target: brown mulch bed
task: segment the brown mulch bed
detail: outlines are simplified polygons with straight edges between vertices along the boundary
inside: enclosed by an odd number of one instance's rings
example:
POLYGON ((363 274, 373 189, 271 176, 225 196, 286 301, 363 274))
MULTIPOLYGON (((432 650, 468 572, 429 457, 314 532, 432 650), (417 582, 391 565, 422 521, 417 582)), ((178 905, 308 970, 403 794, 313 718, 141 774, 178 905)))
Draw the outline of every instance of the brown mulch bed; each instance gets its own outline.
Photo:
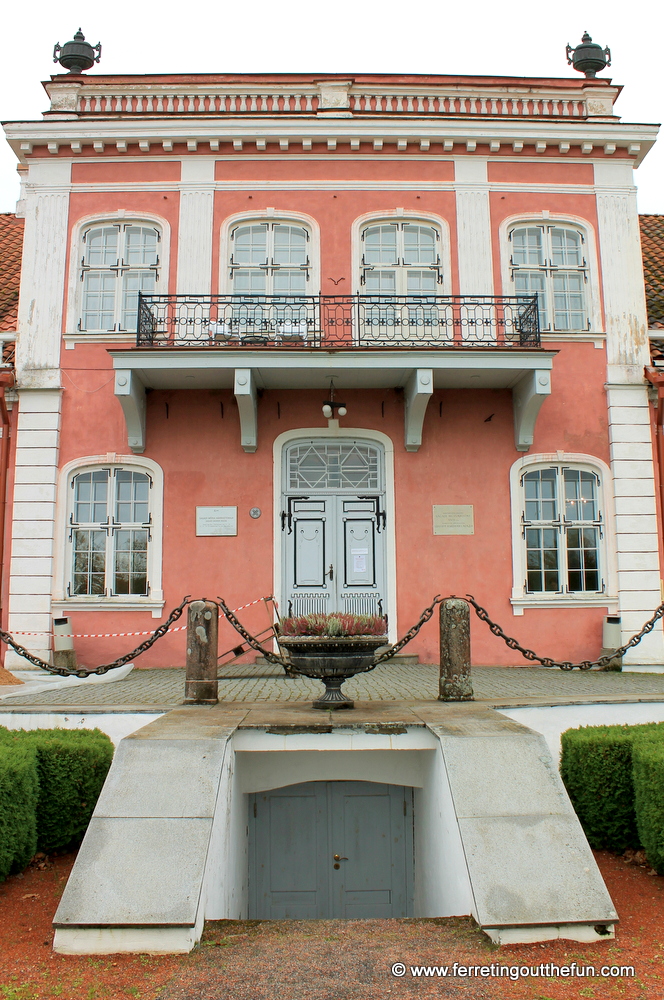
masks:
POLYGON ((62 956, 53 954, 51 920, 73 861, 73 855, 39 860, 23 873, 0 884, 0 1000, 96 1000, 134 997, 149 1000, 398 1000, 457 997, 463 1000, 582 1000, 654 1000, 664 997, 664 878, 652 875, 640 856, 628 860, 598 851, 597 859, 621 918, 616 940, 586 946, 567 941, 495 948, 469 919, 385 921, 209 922, 201 946, 188 956, 62 956), (581 965, 635 966, 634 978, 554 978, 547 975, 515 981, 508 978, 413 978, 409 967, 417 965, 515 966, 568 965, 574 961, 581 965), (389 969, 397 961, 407 966, 405 977, 394 977, 389 969))

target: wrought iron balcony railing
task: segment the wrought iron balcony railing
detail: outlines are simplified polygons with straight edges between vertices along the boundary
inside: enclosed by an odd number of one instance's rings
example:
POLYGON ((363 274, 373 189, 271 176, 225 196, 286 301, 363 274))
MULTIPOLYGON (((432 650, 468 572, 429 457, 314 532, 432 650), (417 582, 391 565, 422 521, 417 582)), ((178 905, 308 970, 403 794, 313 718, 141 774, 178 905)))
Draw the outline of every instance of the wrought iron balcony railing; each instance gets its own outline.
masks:
POLYGON ((399 349, 429 348, 535 348, 540 346, 537 296, 436 296, 341 295, 333 296, 197 295, 139 295, 137 347, 240 348, 272 347, 335 350, 358 348, 399 349))

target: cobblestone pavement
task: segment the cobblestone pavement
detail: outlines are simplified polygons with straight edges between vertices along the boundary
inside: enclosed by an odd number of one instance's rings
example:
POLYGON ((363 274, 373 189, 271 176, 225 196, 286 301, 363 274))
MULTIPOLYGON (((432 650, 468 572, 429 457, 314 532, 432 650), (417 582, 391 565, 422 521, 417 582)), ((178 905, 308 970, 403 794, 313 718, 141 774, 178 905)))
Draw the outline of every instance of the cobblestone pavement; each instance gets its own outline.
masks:
MULTIPOLYGON (((533 700, 552 701, 629 701, 660 696, 664 701, 664 674, 561 671, 557 669, 474 667, 472 677, 476 700, 507 701, 516 704, 527 704, 533 700)), ((19 706, 104 707, 168 707, 181 704, 184 694, 184 669, 135 669, 126 679, 103 684, 84 684, 31 694, 20 690, 0 700, 0 711, 19 706)), ((219 683, 219 699, 225 702, 287 702, 310 701, 323 692, 323 684, 306 678, 289 679, 271 665, 237 665, 227 670, 219 683)), ((386 663, 371 672, 347 681, 343 690, 357 701, 394 701, 435 700, 437 696, 438 669, 436 665, 386 663)))

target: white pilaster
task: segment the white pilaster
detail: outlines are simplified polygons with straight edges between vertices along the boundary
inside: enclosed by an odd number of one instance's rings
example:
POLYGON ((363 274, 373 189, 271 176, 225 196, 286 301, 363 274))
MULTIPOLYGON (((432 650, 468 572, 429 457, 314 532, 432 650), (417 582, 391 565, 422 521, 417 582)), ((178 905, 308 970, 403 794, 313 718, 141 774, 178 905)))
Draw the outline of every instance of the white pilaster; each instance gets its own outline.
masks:
POLYGON ((178 249, 177 294, 209 294, 211 289, 214 193, 214 159, 192 156, 182 160, 178 249))
POLYGON ((456 196, 459 291, 461 295, 494 295, 493 266, 491 252, 492 245, 487 164, 487 160, 468 156, 455 160, 455 188, 456 196))
POLYGON ((58 388, 60 384, 59 368, 62 327, 63 293, 65 285, 65 272, 71 165, 67 160, 37 162, 31 165, 28 180, 25 185, 25 225, 16 360, 18 384, 26 388, 58 388))
MULTIPOLYGON (((623 641, 639 630, 661 602, 656 504, 649 407, 647 389, 642 384, 613 383, 607 386, 611 461, 616 509, 616 525, 615 542, 617 557, 619 601, 623 641)), ((664 640, 661 623, 623 658, 629 663, 664 663, 664 640)), ((609 373, 615 373, 615 368, 609 368, 609 373)))
MULTIPOLYGON (((56 485, 58 462, 61 404, 61 390, 37 389, 20 389, 13 510, 11 559, 9 593, 9 630, 19 643, 44 660, 50 660, 51 603, 53 584, 56 485), (36 635, 17 635, 32 632, 36 635)), ((9 648, 5 657, 5 666, 30 669, 32 665, 9 648)))
POLYGON ((631 163, 620 160, 615 162, 603 162, 594 164, 598 225, 598 236, 607 340, 607 364, 612 365, 643 366, 649 364, 649 350, 644 283, 635 187, 633 183, 631 163))

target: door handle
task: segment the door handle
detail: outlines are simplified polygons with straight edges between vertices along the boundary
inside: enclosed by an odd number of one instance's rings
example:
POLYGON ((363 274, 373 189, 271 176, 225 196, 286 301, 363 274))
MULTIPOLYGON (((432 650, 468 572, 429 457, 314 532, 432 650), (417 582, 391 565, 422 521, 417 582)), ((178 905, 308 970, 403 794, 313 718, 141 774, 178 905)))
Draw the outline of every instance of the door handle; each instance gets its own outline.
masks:
POLYGON ((329 569, 325 576, 329 576, 330 582, 334 581, 333 580, 334 574, 333 564, 330 564, 329 569))
POLYGON ((341 861, 350 860, 346 857, 342 857, 337 854, 334 855, 334 860, 337 861, 341 861))

